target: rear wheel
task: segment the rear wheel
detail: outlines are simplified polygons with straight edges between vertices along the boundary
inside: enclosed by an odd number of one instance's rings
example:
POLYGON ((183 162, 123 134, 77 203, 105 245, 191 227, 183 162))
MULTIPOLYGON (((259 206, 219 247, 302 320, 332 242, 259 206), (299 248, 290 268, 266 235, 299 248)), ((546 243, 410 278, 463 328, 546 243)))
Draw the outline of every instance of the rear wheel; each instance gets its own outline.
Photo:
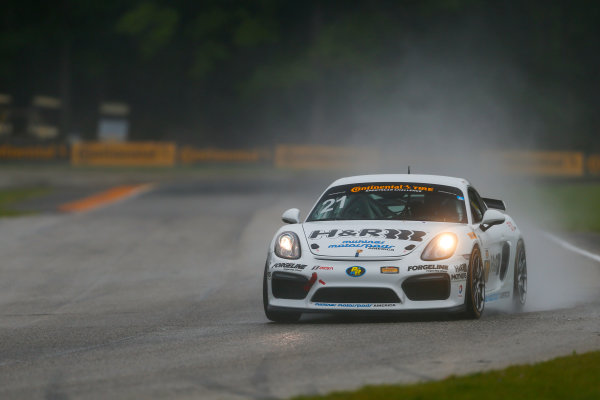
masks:
POLYGON ((274 311, 268 309, 268 275, 268 267, 269 266, 265 265, 263 280, 263 305, 265 314, 268 319, 275 322, 286 323, 297 322, 301 316, 300 312, 274 311))
POLYGON ((484 311, 485 303, 485 282, 482 259, 480 250, 478 246, 475 246, 470 256, 469 267, 467 278, 467 286, 465 304, 465 313, 468 318, 479 319, 484 311))
POLYGON ((517 310, 521 310, 526 303, 527 287, 527 268, 525 248, 523 240, 519 240, 517 245, 514 268, 513 298, 514 305, 517 310))

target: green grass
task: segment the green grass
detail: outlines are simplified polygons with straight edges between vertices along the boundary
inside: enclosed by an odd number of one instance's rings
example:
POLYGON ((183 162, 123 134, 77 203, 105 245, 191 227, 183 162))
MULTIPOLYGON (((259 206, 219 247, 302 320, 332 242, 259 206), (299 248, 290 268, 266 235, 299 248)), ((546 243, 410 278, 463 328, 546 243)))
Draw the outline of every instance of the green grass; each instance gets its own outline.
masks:
POLYGON ((533 216, 539 224, 554 230, 589 231, 600 232, 600 184, 585 182, 562 183, 557 182, 523 188, 514 199, 523 209, 528 210, 528 216, 533 216))
POLYGON ((586 354, 563 357, 533 365, 514 366, 503 370, 476 374, 460 377, 450 377, 441 381, 404 385, 367 386, 353 392, 335 392, 327 395, 310 397, 302 396, 293 398, 297 400, 374 400, 378 399, 393 400, 438 400, 442 399, 473 400, 563 399, 570 400, 589 399, 600 400, 600 352, 591 352, 586 354))
POLYGON ((14 208, 18 203, 28 199, 44 195, 50 192, 50 189, 45 187, 35 187, 33 188, 14 188, 0 189, 0 217, 12 217, 32 214, 32 212, 20 210, 14 208))

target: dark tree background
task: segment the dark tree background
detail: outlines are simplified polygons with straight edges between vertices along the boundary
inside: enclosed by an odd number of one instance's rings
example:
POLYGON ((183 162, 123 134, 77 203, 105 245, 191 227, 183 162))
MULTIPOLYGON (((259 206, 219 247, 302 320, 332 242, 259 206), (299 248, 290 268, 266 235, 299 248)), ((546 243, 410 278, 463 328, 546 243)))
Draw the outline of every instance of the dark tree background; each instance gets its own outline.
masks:
POLYGON ((474 0, 320 0, 88 1, 65 0, 59 1, 4 0, 0 15, 0 92, 12 95, 16 105, 27 106, 35 93, 61 97, 63 108, 61 114, 62 138, 73 131, 93 140, 96 131, 98 103, 111 99, 130 104, 132 139, 171 140, 198 145, 251 146, 280 142, 351 143, 358 144, 418 137, 475 140, 482 137, 507 147, 534 146, 548 148, 600 149, 600 90, 600 2, 593 0, 478 1, 474 0))

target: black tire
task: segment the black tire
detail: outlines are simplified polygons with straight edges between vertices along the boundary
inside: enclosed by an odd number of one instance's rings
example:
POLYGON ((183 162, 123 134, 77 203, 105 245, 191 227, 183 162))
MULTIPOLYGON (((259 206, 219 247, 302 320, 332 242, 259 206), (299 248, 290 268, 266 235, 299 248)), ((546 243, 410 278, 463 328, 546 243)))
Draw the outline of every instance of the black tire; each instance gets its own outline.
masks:
POLYGON ((465 303, 465 314, 467 318, 476 319, 480 319, 485 307, 485 282, 481 252, 477 245, 473 249, 470 257, 467 278, 467 285, 465 303))
POLYGON ((516 311, 521 311, 526 303, 527 289, 527 268, 525 246, 522 239, 520 239, 517 245, 514 265, 513 302, 514 307, 516 311))
POLYGON ((265 265, 263 280, 263 305, 265 314, 268 319, 274 322, 285 323, 290 323, 297 322, 301 316, 300 312, 274 311, 268 309, 268 293, 267 272, 268 267, 269 266, 265 265))

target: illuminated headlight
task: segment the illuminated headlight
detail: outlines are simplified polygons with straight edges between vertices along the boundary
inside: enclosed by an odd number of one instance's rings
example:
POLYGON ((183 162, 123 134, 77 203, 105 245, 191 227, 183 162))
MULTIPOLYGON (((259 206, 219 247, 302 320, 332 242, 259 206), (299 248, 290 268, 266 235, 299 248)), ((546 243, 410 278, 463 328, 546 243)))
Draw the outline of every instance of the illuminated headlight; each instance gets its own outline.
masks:
POLYGON ((295 233, 291 232, 283 232, 277 237, 275 245, 275 254, 279 257, 289 259, 298 259, 301 253, 300 250, 299 238, 295 233))
POLYGON ((429 261, 440 260, 445 259, 451 257, 454 253, 456 249, 458 241, 457 236, 452 233, 442 233, 435 237, 427 246, 423 252, 421 256, 422 260, 429 261))

